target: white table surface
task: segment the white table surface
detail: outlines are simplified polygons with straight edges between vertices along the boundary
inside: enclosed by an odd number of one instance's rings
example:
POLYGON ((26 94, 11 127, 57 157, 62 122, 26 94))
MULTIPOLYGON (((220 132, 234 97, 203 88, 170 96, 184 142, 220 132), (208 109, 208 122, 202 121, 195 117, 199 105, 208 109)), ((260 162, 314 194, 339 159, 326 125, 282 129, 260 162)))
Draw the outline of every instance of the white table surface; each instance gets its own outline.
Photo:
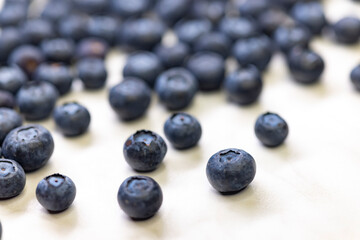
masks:
MULTIPOLYGON (((88 107, 92 117, 90 131, 82 137, 69 139, 63 137, 56 129, 52 120, 40 122, 53 133, 55 144, 55 151, 48 164, 43 168, 27 175, 26 187, 21 195, 12 199, 0 202, 0 218, 4 228, 3 240, 41 239, 198 239, 360 239, 360 146, 360 94, 353 89, 349 79, 350 70, 360 62, 360 47, 339 46, 326 39, 316 39, 311 46, 325 58, 326 66, 321 82, 313 86, 301 86, 292 81, 280 55, 276 55, 264 77, 264 90, 258 103, 249 107, 241 107, 228 103, 223 92, 197 95, 192 106, 186 110, 198 118, 203 128, 203 135, 198 147, 187 151, 178 151, 169 146, 167 154, 159 169, 146 175, 153 177, 162 187, 164 198, 162 207, 156 216, 148 221, 138 222, 131 221, 118 206, 116 195, 121 182, 129 176, 137 174, 125 162, 122 151, 123 144, 127 137, 139 129, 150 129, 164 136, 162 127, 169 114, 158 102, 157 97, 153 97, 151 106, 146 116, 138 121, 127 123, 120 122, 108 104, 107 97, 108 88, 121 80, 121 70, 125 57, 116 53, 111 54, 107 63, 110 75, 106 89, 95 92, 82 91, 80 82, 75 83, 73 92, 60 100, 58 104, 75 100, 88 107), (257 174, 252 184, 245 190, 236 195, 222 196, 211 187, 206 177, 205 169, 208 158, 215 152, 230 147, 245 149, 255 158, 257 165, 257 174), (58 214, 50 214, 36 201, 35 190, 38 182, 46 176, 58 172, 73 178, 77 188, 77 196, 72 206, 65 212, 58 214), (266 111, 272 111, 280 114, 289 123, 290 133, 285 144, 277 149, 267 149, 256 139, 253 128, 257 116, 266 111)), ((326 13, 333 22, 346 15, 360 15, 360 7, 347 0, 326 1, 326 13)))

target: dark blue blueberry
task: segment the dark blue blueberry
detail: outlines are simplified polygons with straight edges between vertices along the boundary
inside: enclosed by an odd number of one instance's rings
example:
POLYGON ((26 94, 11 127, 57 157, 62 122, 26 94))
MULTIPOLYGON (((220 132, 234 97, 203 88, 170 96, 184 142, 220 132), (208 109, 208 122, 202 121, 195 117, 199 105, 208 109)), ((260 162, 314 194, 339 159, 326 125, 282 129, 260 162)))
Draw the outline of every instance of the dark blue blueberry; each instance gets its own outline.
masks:
POLYGON ((49 117, 54 108, 56 102, 58 98, 59 94, 57 90, 53 84, 43 81, 34 81, 26 83, 22 86, 17 94, 16 98, 17 104, 19 108, 21 114, 23 114, 26 120, 31 121, 36 121, 45 119, 49 117))
POLYGON ((46 177, 39 182, 36 189, 36 197, 40 204, 46 209, 50 212, 54 213, 61 212, 69 208, 73 202, 75 198, 76 194, 76 187, 73 181, 67 176, 57 173, 46 177))
POLYGON ((0 145, 2 144, 5 138, 10 131, 22 125, 22 119, 20 115, 15 111, 11 109, 5 108, 0 108, 0 145))
POLYGON ((56 108, 55 109, 53 115, 56 125, 62 133, 66 136, 77 136, 81 135, 86 132, 90 125, 91 117, 89 112, 87 108, 75 102, 70 102, 62 105, 56 108))
POLYGON ((174 113, 165 123, 164 128, 164 132, 166 137, 173 146, 177 149, 187 149, 193 147, 197 144, 201 137, 202 133, 202 129, 200 124, 196 118, 186 113, 174 113))
POLYGON ((27 16, 27 6, 25 6, 21 4, 4 4, 0 12, 0 26, 3 27, 13 26, 17 26, 26 20, 27 16))
POLYGON ((195 0, 197 1, 193 1, 192 12, 191 12, 193 17, 196 18, 203 19, 207 19, 211 21, 211 22, 215 24, 219 22, 224 15, 225 15, 226 5, 227 2, 222 0, 215 0, 211 1, 205 0, 195 0))
POLYGON ((18 162, 23 168, 25 172, 29 172, 34 171, 42 167, 47 163, 51 156, 53 152, 54 148, 54 142, 51 134, 48 130, 43 127, 39 125, 33 124, 35 125, 27 125, 13 129, 7 136, 4 141, 2 147, 2 153, 5 158, 12 159, 18 162))
POLYGON ((207 177, 211 185, 218 191, 225 194, 229 194, 238 192, 242 190, 248 186, 253 180, 255 176, 256 172, 256 164, 254 158, 250 154, 243 150, 233 148, 229 148, 218 152, 211 156, 207 164, 206 171, 207 177))
POLYGON ((231 101, 241 105, 246 105, 254 103, 258 99, 260 94, 262 90, 263 82, 260 73, 256 67, 252 66, 247 66, 249 67, 241 68, 236 71, 229 74, 226 78, 224 84, 224 88, 229 99, 231 101))
POLYGON ((194 49, 196 52, 205 51, 213 52, 218 54, 225 58, 228 57, 230 51, 231 41, 226 35, 220 32, 209 32, 211 33, 206 33, 199 37, 197 41, 195 42, 194 49))
POLYGON ((266 69, 272 57, 273 51, 273 46, 271 41, 265 34, 260 36, 247 39, 241 39, 236 42, 233 47, 233 54, 241 66, 246 66, 251 64, 257 67, 261 71, 266 69))
POLYGON ((341 19, 333 25, 333 30, 335 37, 336 40, 341 43, 346 44, 354 44, 358 42, 359 41, 360 33, 360 21, 358 18, 354 17, 346 17, 341 19))
POLYGON ((356 90, 360 91, 360 65, 357 65, 352 71, 350 76, 352 84, 353 84, 356 90))
POLYGON ((70 67, 66 66, 62 64, 54 63, 51 64, 47 63, 42 63, 37 69, 35 73, 35 80, 41 81, 45 81, 51 83, 55 86, 61 96, 67 93, 71 90, 72 83, 74 77, 70 67))
POLYGON ((109 49, 108 45, 104 40, 96 38, 83 38, 85 39, 81 40, 77 46, 76 51, 76 56, 78 59, 87 58, 99 58, 104 59, 109 49))
POLYGON ((143 80, 151 87, 153 87, 158 76, 163 70, 163 67, 158 57, 154 54, 150 52, 141 51, 134 53, 129 56, 123 69, 123 77, 134 77, 139 78, 143 80))
POLYGON ((184 20, 177 23, 174 30, 179 40, 189 45, 189 46, 193 46, 198 38, 202 35, 211 31, 212 29, 212 25, 210 21, 209 20, 201 19, 195 19, 191 20, 184 20))
POLYGON ((316 53, 311 50, 299 48, 295 48, 289 53, 287 61, 291 74, 295 81, 305 84, 310 84, 318 82, 320 77, 324 70, 325 64, 322 58, 316 53))
POLYGON ((183 68, 172 68, 162 73, 158 78, 156 82, 155 89, 159 97, 159 100, 170 110, 179 110, 188 107, 191 103, 198 89, 198 83, 195 77, 187 70, 183 68))
POLYGON ((16 28, 12 27, 2 28, 0 35, 0 64, 3 64, 7 62, 9 56, 13 50, 17 47, 21 45, 22 41, 21 35, 20 31, 16 28))
POLYGON ((23 41, 29 44, 37 45, 40 44, 43 40, 55 37, 54 27, 53 27, 52 23, 47 20, 38 18, 40 19, 30 19, 25 22, 22 26, 21 30, 23 41))
POLYGON ((158 0, 157 2, 156 9, 155 7, 156 12, 160 17, 162 19, 169 25, 173 25, 174 24, 181 19, 188 15, 192 2, 191 0, 158 0))
POLYGON ((30 45, 24 45, 17 47, 11 54, 8 60, 9 65, 16 65, 22 69, 25 72, 29 78, 31 78, 36 69, 45 59, 45 58, 40 49, 34 46, 30 45))
POLYGON ((75 45, 73 41, 69 39, 58 38, 54 39, 44 40, 41 45, 41 49, 43 53, 48 61, 56 62, 71 63, 72 60, 74 55, 75 49, 75 45))
POLYGON ((273 36, 273 34, 277 28, 283 25, 286 25, 294 23, 293 22, 292 18, 283 10, 285 9, 275 7, 271 7, 260 13, 257 19, 258 24, 264 33, 265 33, 269 36, 273 36))
POLYGON ((12 93, 11 93, 7 91, 0 90, 0 108, 8 108, 12 109, 15 108, 16 104, 15 98, 12 93))
POLYGON ((116 19, 116 18, 109 16, 92 16, 87 23, 87 32, 88 36, 102 39, 108 43, 109 45, 113 45, 115 43, 116 37, 116 32, 118 28, 119 23, 116 19))
POLYGON ((150 50, 154 48, 158 44, 161 42, 166 29, 161 21, 149 18, 140 18, 138 19, 132 19, 127 21, 123 23, 120 33, 120 38, 121 42, 128 46, 136 49, 145 50, 150 50))
MULTIPOLYGON (((309 1, 307 0, 270 0, 270 2, 273 6, 274 5, 284 8, 286 10, 291 8, 291 7, 298 2, 305 1, 309 1)), ((310 1, 312 0, 308 0, 310 1)), ((318 0, 314 0, 316 1, 318 0)))
POLYGON ((264 12, 268 9, 269 5, 269 1, 267 0, 247 0, 242 4, 240 5, 239 10, 241 15, 244 16, 255 17, 259 16, 262 12, 264 12))
POLYGON ((107 12, 109 9, 110 1, 108 0, 72 0, 73 4, 74 7, 78 10, 86 13, 95 15, 98 14, 102 14, 107 13, 107 12))
POLYGON ((123 151, 125 159, 130 166, 136 171, 143 172, 147 172, 155 170, 163 160, 166 154, 167 150, 167 146, 165 142, 161 136, 151 131, 145 130, 140 130, 135 133, 128 138, 124 144, 123 151))
POLYGON ((302 47, 308 47, 311 37, 310 31, 305 27, 298 25, 294 26, 281 26, 275 31, 274 36, 274 41, 281 51, 285 53, 289 52, 292 48, 297 46, 302 47))
POLYGON ((320 34, 327 23, 324 13, 322 4, 318 2, 310 2, 306 3, 300 2, 296 4, 295 5, 292 10, 292 15, 295 20, 309 28, 312 34, 320 34))
POLYGON ((132 1, 126 0, 111 0, 111 7, 112 11, 119 15, 121 17, 126 18, 131 17, 135 17, 139 16, 144 13, 152 6, 153 2, 152 0, 130 0, 132 1))
POLYGON ((0 68, 0 89, 3 90, 7 91, 13 94, 16 94, 23 84, 24 85, 26 81, 27 83, 27 78, 23 72, 19 68, 14 66, 15 67, 6 67, 0 68))
POLYGON ((241 17, 226 17, 221 20, 219 27, 220 31, 227 35, 232 41, 235 41, 239 39, 243 39, 252 37, 257 36, 260 32, 256 22, 249 18, 241 17))
MULTIPOLYGON (((26 180, 25 172, 24 171, 22 167, 16 161, 7 159, 0 159, 0 199, 8 199, 16 196, 20 194, 23 190, 25 186, 26 180)), ((1 237, 1 222, 0 224, 0 239, 1 237)))
POLYGON ((77 67, 78 75, 80 79, 83 83, 86 89, 98 89, 103 88, 106 82, 107 78, 107 72, 104 61, 102 59, 94 58, 84 58, 78 62, 77 67))
POLYGON ((207 52, 199 52, 190 58, 187 63, 187 69, 195 76, 199 83, 199 89, 205 91, 209 91, 218 90, 221 86, 224 79, 225 71, 225 66, 224 59, 219 55, 215 53, 207 52))
POLYGON ((67 16, 70 11, 71 13, 71 4, 69 0, 60 0, 62 1, 56 0, 48 0, 41 13, 41 17, 50 21, 54 23, 58 23, 61 19, 67 16))
POLYGON ((185 44, 181 42, 176 43, 176 44, 169 46, 161 44, 156 47, 154 51, 162 63, 164 67, 168 69, 170 68, 183 66, 187 57, 189 56, 190 52, 190 48, 185 44))
POLYGON ((289 131, 288 125, 287 124, 285 120, 283 119, 278 115, 274 113, 267 112, 267 113, 260 115, 256 121, 255 128, 255 133, 257 137, 265 146, 270 147, 276 147, 282 144, 285 140, 288 135, 289 131))
POLYGON ((59 20, 58 29, 58 31, 61 37, 65 38, 69 38, 75 41, 78 41, 87 36, 86 26, 87 26, 88 17, 85 15, 80 14, 76 14, 72 13, 74 14, 64 16, 63 18, 59 20))
POLYGON ((146 83, 142 80, 135 78, 130 77, 124 79, 124 81, 111 88, 109 94, 109 101, 112 108, 122 120, 128 121, 133 120, 139 118, 144 115, 148 108, 150 104, 151 100, 151 90, 146 83))
POLYGON ((135 220, 144 220, 149 218, 155 215, 158 211, 162 205, 163 197, 162 191, 158 183, 153 179, 149 177, 145 176, 133 176, 124 180, 120 187, 118 191, 117 198, 119 205, 124 212, 131 218, 135 220))

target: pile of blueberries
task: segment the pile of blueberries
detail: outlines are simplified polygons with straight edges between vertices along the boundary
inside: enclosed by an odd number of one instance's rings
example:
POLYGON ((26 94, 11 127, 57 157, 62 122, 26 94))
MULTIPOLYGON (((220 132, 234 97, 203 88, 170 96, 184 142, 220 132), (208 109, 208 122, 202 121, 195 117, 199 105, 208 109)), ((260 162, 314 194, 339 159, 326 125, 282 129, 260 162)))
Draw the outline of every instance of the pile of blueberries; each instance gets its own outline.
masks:
MULTIPOLYGON (((58 98, 70 92, 74 79, 80 79, 85 90, 92 91, 104 88, 108 75, 104 60, 111 48, 118 48, 128 55, 123 71, 123 81, 109 90, 109 104, 123 122, 132 121, 144 116, 150 104, 153 90, 163 105, 170 111, 181 111, 190 106, 198 91, 211 92, 223 89, 230 101, 242 106, 256 102, 262 91, 263 84, 262 75, 267 68, 274 53, 279 52, 286 58, 288 69, 293 79, 300 84, 306 85, 318 82, 325 67, 323 59, 308 46, 312 39, 321 35, 328 37, 341 44, 357 44, 360 37, 360 20, 354 17, 346 17, 333 24, 327 21, 321 1, 299 0, 104 0, 48 0, 41 11, 36 14, 32 11, 37 2, 29 0, 5 0, 0 13, 0 138, 1 149, 0 172, 0 199, 7 199, 19 195, 25 186, 25 172, 36 171, 47 163, 54 151, 54 142, 50 132, 38 124, 22 125, 24 119, 31 122, 46 119, 52 116, 58 129, 67 137, 75 137, 87 132, 91 119, 89 111, 78 102, 71 102, 55 107, 58 98), (235 59, 239 65, 235 71, 228 71, 226 61, 230 59, 235 59), (173 34, 178 40, 169 44, 163 40, 167 34, 173 34)), ((238 192, 250 184, 255 175, 256 165, 251 155, 241 149, 227 149, 218 152, 209 159, 206 170, 208 180, 215 189, 222 193, 238 192)), ((157 212, 162 202, 162 192, 158 183, 151 178, 139 175, 127 178, 119 188, 118 201, 121 208, 133 219, 147 219, 157 212)), ((155 170, 165 157, 167 146, 162 137, 150 130, 139 130, 124 142, 124 156, 129 165, 137 172, 146 172, 155 170)), ((57 173, 44 178, 37 186, 36 196, 41 205, 51 212, 61 212, 71 206, 76 194, 76 187, 70 178, 57 173)), ((164 126, 165 137, 178 150, 187 149, 196 145, 201 136, 201 125, 195 117, 183 112, 177 112, 170 116, 164 126)), ((258 117, 255 126, 255 134, 266 147, 278 147, 288 135, 288 125, 279 115, 267 112, 258 117)), ((351 72, 351 80, 360 91, 360 64, 351 72)))

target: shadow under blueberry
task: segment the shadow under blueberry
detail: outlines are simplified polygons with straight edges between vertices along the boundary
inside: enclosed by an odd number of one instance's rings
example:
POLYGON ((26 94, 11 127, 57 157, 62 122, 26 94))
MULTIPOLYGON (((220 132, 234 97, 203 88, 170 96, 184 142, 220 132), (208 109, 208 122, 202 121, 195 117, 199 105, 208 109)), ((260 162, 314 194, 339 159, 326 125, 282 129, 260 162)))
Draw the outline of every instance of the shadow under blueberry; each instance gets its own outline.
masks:
POLYGON ((61 212, 50 212, 43 208, 42 210, 43 214, 43 216, 50 227, 52 227, 56 231, 60 233, 62 233, 73 230, 77 227, 78 219, 78 214, 75 206, 71 205, 69 208, 61 212))
POLYGON ((123 216, 129 225, 137 231, 135 232, 145 232, 143 236, 145 236, 149 238, 150 239, 154 239, 152 238, 158 239, 162 238, 164 231, 164 223, 161 212, 161 207, 159 211, 159 212, 154 215, 153 217, 143 220, 135 220, 127 216, 123 216))
POLYGON ((71 145, 75 144, 83 147, 91 145, 93 141, 93 134, 90 128, 86 132, 79 136, 63 136, 65 142, 71 143, 71 145))
MULTIPOLYGON (((143 172, 143 171, 133 171, 135 174, 132 175, 141 175, 148 176, 154 179, 161 185, 165 183, 167 181, 168 177, 168 172, 166 169, 166 163, 162 162, 156 170, 150 171, 143 172)), ((166 155, 164 160, 165 162, 166 160, 166 155)))

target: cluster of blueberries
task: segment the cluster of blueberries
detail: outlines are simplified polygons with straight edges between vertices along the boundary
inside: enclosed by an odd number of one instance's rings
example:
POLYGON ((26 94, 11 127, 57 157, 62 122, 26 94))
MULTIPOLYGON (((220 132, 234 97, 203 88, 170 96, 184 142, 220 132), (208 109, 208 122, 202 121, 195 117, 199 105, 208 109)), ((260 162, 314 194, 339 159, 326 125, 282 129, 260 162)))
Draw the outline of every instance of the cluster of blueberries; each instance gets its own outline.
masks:
MULTIPOLYGON (((52 116, 59 130, 66 136, 79 136, 87 131, 91 119, 89 111, 79 103, 71 102, 55 107, 58 98, 71 91, 72 81, 77 78, 81 80, 85 90, 95 90, 104 88, 108 74, 104 61, 111 47, 117 47, 129 54, 123 69, 124 80, 109 90, 109 103, 121 120, 128 121, 138 119, 145 114, 150 104, 153 89, 160 101, 170 111, 181 111, 190 105, 198 91, 210 92, 223 88, 230 101, 240 105, 249 105, 257 101, 262 91, 263 83, 262 76, 275 52, 279 51, 285 56, 290 74, 297 83, 312 84, 318 82, 325 67, 323 59, 308 46, 313 38, 322 34, 342 44, 354 44, 360 41, 360 20, 353 17, 346 17, 335 23, 328 23, 320 1, 272 0, 65 0, 48 0, 39 15, 34 16, 30 10, 35 3, 30 0, 5 0, 0 13, 0 140, 1 148, 0 173, 0 200, 18 196, 25 186, 25 172, 35 171, 45 165, 53 153, 54 144, 50 131, 36 124, 22 126, 23 117, 28 121, 42 120, 52 116), (238 70, 228 72, 226 61, 231 58, 237 59, 238 70), (175 34, 177 41, 169 44, 162 41, 170 31, 175 34)), ((251 154, 239 149, 228 149, 217 152, 209 159, 206 169, 208 180, 215 189, 223 193, 237 192, 249 185, 255 176, 256 166, 251 154)), ((162 204, 162 191, 156 180, 143 176, 133 176, 125 180, 119 188, 118 201, 121 208, 133 219, 145 219, 154 215, 162 204)), ((165 157, 167 146, 162 137, 152 131, 141 130, 129 137, 124 144, 124 158, 135 171, 146 172, 155 170, 165 157)), ((42 179, 36 190, 36 198, 50 212, 63 211, 71 205, 76 195, 76 186, 69 177, 57 173, 42 179)), ((172 115, 165 123, 164 130, 167 139, 177 149, 187 149, 196 145, 202 134, 201 125, 194 116, 180 112, 172 115)), ((276 113, 265 113, 258 117, 255 126, 255 134, 265 146, 275 147, 283 143, 288 134, 288 124, 276 113)), ((351 80, 360 91, 360 64, 351 72, 351 80)))

